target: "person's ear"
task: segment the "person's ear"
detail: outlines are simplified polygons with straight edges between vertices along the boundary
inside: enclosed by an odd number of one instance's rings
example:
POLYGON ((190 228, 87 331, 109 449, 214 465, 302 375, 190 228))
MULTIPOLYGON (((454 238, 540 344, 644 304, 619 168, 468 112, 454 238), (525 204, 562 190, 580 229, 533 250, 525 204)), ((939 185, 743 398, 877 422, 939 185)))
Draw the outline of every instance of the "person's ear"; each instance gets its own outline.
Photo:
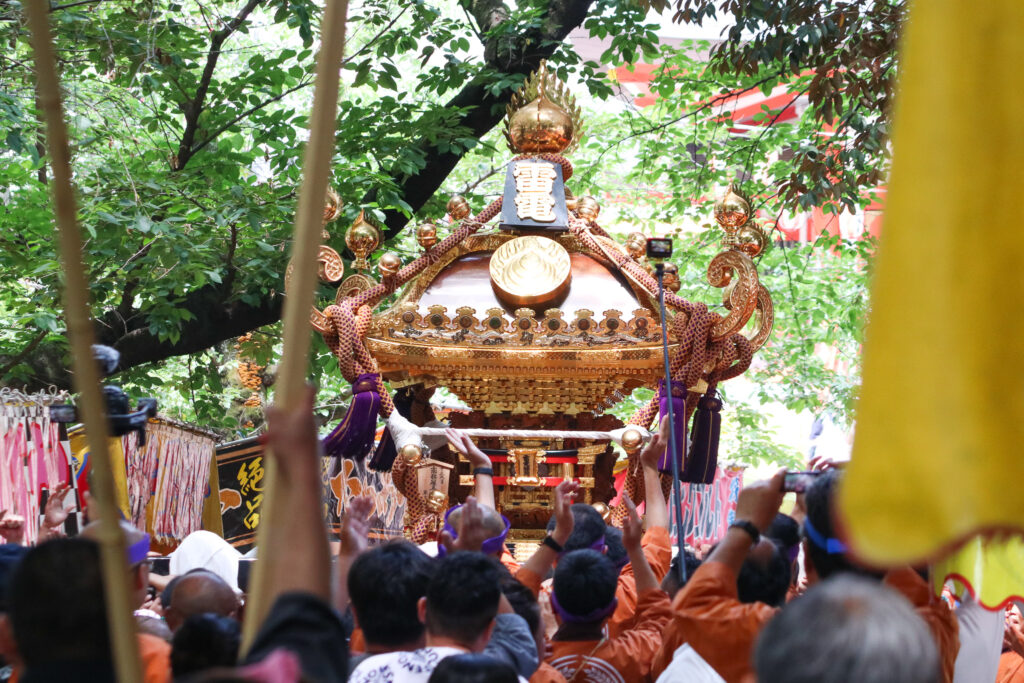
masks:
POLYGON ((6 614, 0 614, 0 657, 8 664, 19 665, 20 661, 18 654, 17 646, 9 618, 6 614))
POLYGON ((426 616, 427 602, 425 597, 419 597, 417 604, 417 612, 418 618, 421 623, 425 625, 426 623, 426 616))

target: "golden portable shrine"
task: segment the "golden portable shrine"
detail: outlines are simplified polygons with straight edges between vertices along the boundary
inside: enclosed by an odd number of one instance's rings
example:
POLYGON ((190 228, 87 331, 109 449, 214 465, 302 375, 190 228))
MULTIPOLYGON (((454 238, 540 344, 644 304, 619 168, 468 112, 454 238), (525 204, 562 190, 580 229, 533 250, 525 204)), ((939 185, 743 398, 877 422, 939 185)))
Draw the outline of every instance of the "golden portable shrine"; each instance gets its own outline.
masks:
MULTIPOLYGON (((700 437, 699 413, 684 471, 701 450, 717 449, 717 384, 743 373, 772 328, 772 302, 751 261, 766 245, 766 236, 752 218, 750 204, 731 187, 715 206, 715 219, 725 232, 724 249, 707 265, 707 282, 723 291, 723 313, 679 297, 679 273, 670 266, 665 275, 668 321, 658 315, 658 284, 645 257, 646 235, 635 231, 621 244, 598 225, 599 203, 590 196, 575 197, 567 185, 574 169, 564 155, 578 143, 582 130, 579 110, 561 82, 542 65, 527 81, 508 106, 504 133, 514 157, 508 164, 504 195, 475 215, 465 197, 453 196, 447 204, 450 232, 440 240, 440 226, 423 222, 415 231, 424 253, 406 266, 396 254, 386 253, 378 259, 379 281, 369 276, 368 256, 382 244, 382 230, 362 213, 344 236, 357 272, 345 278, 341 256, 326 244, 319 249, 320 278, 339 285, 334 305, 312 311, 311 321, 335 354, 344 377, 353 383, 353 400, 345 419, 324 443, 329 454, 358 459, 372 456, 371 468, 391 471, 397 488, 407 497, 406 531, 417 543, 433 538, 449 505, 464 500, 474 482, 467 462, 445 443, 428 402, 434 387, 445 387, 470 407, 468 414, 452 413, 451 426, 474 436, 493 462, 497 507, 511 521, 510 541, 540 541, 553 506, 553 488, 566 477, 580 481, 585 502, 595 505, 613 523, 625 515, 624 506, 608 507, 613 496, 614 440, 629 454, 624 488, 637 501, 644 493, 636 457, 663 400, 676 400, 680 426, 688 425, 695 412, 707 414, 706 428, 714 433, 700 437), (625 423, 604 411, 639 387, 656 388, 663 377, 662 325, 667 325, 672 382, 625 423), (390 427, 374 453, 373 433, 378 414, 390 427), (399 291, 397 300, 385 310, 374 310, 385 297, 399 291)), ((703 470, 689 481, 709 481, 703 470)))

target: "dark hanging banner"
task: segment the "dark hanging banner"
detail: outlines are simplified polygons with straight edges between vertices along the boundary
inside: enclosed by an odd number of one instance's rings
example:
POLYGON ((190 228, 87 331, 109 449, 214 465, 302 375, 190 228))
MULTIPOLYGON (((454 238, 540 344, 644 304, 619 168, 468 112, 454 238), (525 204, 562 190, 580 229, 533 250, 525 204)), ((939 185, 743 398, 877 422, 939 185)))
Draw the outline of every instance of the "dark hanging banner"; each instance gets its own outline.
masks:
POLYGON ((224 539, 244 554, 253 546, 261 515, 265 471, 263 448, 255 437, 220 445, 215 451, 219 482, 219 497, 224 539))

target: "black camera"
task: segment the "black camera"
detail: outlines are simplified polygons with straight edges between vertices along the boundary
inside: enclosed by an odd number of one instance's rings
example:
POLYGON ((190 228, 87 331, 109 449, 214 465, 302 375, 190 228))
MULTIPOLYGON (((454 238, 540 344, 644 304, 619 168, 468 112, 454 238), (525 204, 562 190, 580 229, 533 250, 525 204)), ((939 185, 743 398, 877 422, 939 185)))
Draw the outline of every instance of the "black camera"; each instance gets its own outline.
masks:
POLYGON ((648 238, 646 242, 646 255, 648 259, 667 259, 672 255, 673 247, 673 243, 671 238, 648 238))
MULTIPOLYGON (((136 412, 131 410, 129 397, 120 387, 110 385, 102 387, 111 436, 122 436, 133 431, 138 432, 138 446, 145 445, 145 429, 148 419, 156 417, 157 411, 157 400, 153 398, 139 398, 136 412)), ((94 344, 93 349, 94 357, 100 365, 103 376, 107 376, 115 371, 119 360, 119 352, 109 347, 94 344)), ((73 423, 78 421, 76 407, 72 405, 50 405, 50 418, 53 422, 64 423, 73 423)))

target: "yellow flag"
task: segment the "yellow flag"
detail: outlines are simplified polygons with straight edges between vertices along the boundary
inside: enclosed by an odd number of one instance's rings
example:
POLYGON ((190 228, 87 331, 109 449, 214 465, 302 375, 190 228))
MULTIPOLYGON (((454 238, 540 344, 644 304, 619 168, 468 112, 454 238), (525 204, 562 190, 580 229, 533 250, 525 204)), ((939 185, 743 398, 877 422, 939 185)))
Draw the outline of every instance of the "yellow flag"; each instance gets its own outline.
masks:
POLYGON ((995 610, 1005 607, 1010 600, 1024 600, 1024 539, 1017 537, 996 540, 975 537, 951 555, 936 563, 932 572, 933 587, 938 595, 947 580, 955 580, 964 586, 984 608, 995 610))
POLYGON ((1024 3, 1019 0, 920 0, 913 2, 904 31, 892 143, 894 157, 885 218, 874 278, 853 457, 839 499, 846 538, 857 555, 877 565, 903 564, 936 557, 982 528, 1024 528, 1024 223, 1020 218, 1024 191, 1024 3))

